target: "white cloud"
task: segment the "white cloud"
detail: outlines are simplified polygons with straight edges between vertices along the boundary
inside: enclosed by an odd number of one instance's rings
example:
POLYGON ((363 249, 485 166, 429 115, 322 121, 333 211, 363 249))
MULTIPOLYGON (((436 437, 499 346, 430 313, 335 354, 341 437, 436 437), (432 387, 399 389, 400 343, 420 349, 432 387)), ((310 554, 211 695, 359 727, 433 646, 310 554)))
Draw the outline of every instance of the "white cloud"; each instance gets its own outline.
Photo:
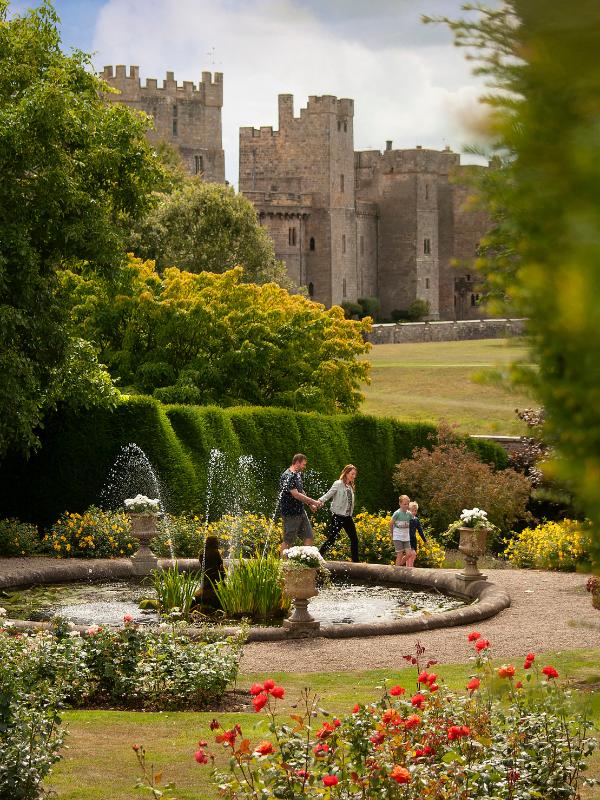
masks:
POLYGON ((439 35, 432 38, 431 46, 424 46, 422 36, 412 45, 404 40, 390 46, 389 31, 382 31, 382 46, 378 47, 373 35, 373 19, 368 39, 361 41, 360 26, 341 32, 297 0, 108 0, 99 14, 94 37, 95 62, 99 70, 105 64, 139 64, 142 77, 163 78, 166 70, 174 70, 177 80, 198 80, 203 69, 224 72, 223 138, 228 179, 237 185, 239 126, 277 125, 277 94, 294 93, 296 114, 309 95, 330 94, 355 99, 355 149, 383 148, 386 139, 392 139, 397 147, 423 146, 438 147, 448 144, 458 151, 469 138, 464 123, 474 116, 478 86, 461 51, 454 50, 448 34, 448 45, 441 44, 439 35), (214 65, 210 52, 215 47, 214 65))

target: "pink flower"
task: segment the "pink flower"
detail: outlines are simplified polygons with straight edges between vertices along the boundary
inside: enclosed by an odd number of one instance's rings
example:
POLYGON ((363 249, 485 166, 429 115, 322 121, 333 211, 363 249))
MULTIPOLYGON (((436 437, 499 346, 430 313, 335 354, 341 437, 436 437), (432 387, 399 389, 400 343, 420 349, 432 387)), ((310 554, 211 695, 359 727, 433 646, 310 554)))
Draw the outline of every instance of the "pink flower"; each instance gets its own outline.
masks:
POLYGON ((129 623, 133 622, 133 616, 130 614, 125 614, 123 618, 124 623, 129 623))
POLYGON ((195 752, 194 757, 197 763, 202 764, 207 764, 209 759, 205 751, 200 749, 195 752))

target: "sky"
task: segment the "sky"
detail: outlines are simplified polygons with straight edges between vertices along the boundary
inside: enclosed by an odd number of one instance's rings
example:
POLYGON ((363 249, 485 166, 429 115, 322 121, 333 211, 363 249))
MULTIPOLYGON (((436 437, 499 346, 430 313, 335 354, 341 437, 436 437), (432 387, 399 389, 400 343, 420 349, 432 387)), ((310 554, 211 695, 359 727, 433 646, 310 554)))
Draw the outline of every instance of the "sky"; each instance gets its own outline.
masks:
MULTIPOLYGON (((444 25, 422 25, 421 14, 442 14, 457 18, 463 0, 55 0, 65 49, 78 48, 93 54, 93 63, 100 72, 104 65, 139 65, 142 82, 148 77, 163 79, 167 70, 175 72, 175 79, 199 81, 202 70, 224 72, 223 140, 227 179, 237 186, 239 126, 277 126, 277 94, 293 93, 296 116, 309 95, 330 94, 354 99, 354 149, 384 149, 386 140, 393 140, 393 147, 450 147, 459 153, 472 140, 469 127, 482 111, 477 99, 482 91, 481 82, 472 76, 463 52, 453 47, 451 34, 444 25)), ((13 12, 35 5, 35 1, 18 0, 10 4, 13 12)), ((464 163, 477 159, 466 155, 464 163)))

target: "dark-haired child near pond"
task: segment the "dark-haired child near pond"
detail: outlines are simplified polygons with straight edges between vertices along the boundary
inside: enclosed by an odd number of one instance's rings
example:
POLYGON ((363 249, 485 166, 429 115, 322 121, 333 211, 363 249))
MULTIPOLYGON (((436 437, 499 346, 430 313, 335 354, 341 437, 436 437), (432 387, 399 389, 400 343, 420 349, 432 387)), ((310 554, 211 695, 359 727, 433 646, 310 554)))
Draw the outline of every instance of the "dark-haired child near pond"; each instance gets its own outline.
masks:
POLYGON ((410 501, 408 508, 413 518, 409 522, 409 531, 411 550, 410 554, 406 560, 406 567, 413 568, 417 553, 417 532, 424 544, 426 540, 421 523, 418 517, 418 503, 414 501, 410 501))

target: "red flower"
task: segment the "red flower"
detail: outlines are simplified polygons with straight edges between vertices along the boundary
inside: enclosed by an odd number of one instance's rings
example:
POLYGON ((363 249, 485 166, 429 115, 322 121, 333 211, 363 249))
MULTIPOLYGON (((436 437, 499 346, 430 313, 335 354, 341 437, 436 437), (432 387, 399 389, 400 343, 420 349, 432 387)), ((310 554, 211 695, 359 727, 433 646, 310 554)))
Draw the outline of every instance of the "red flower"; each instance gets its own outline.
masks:
POLYGON ((200 749, 199 750, 195 752, 194 757, 197 763, 202 764, 207 764, 209 759, 207 755, 204 750, 200 749))
POLYGON ((336 728, 341 726, 341 722, 339 719, 335 718, 334 718, 332 722, 332 725, 336 728))
POLYGON ((264 682, 263 687, 266 692, 270 692, 275 686, 275 682, 271 679, 268 679, 264 682))
POLYGON ((530 669, 535 659, 535 655, 532 653, 528 653, 526 656, 524 664, 524 669, 528 670, 529 669, 530 669))
POLYGON ((205 740, 201 740, 198 742, 198 746, 202 748, 202 747, 206 747, 208 746, 208 742, 205 740))
POLYGON ((448 730, 447 736, 450 741, 462 738, 470 735, 470 729, 466 726, 462 726, 452 725, 448 730))
POLYGON ((330 751, 329 744, 319 742, 313 749, 313 753, 318 757, 326 754, 330 751))
POLYGON ((415 750, 415 757, 422 757, 430 755, 434 753, 434 752, 433 748, 428 745, 423 746, 425 747, 415 750))
POLYGON ((523 688, 523 684, 522 681, 517 681, 515 684, 515 688, 517 689, 521 689, 523 688))
POLYGON ((405 784, 409 783, 411 779, 410 772, 405 768, 396 764, 392 769, 390 773, 390 777, 399 784, 405 784))
POLYGON ((476 642, 475 647, 478 652, 482 652, 481 651, 490 647, 490 643, 488 640, 484 639, 478 639, 480 640, 476 642))
POLYGON ((140 749, 140 745, 136 744, 134 744, 133 743, 132 748, 135 752, 138 752, 140 749))
POLYGON ((468 690, 472 692, 478 689, 480 685, 480 679, 476 677, 473 677, 468 683, 466 687, 468 690))
POLYGON ((411 699, 412 705, 418 708, 422 708, 427 698, 421 693, 416 693, 411 699))
POLYGON ((270 754, 274 752, 273 744, 269 741, 266 740, 259 743, 255 748, 255 752, 261 754, 259 755, 265 756, 270 754))
POLYGON ((429 688, 430 692, 436 692, 439 688, 438 684, 436 683, 430 683, 429 688))
POLYGON ((325 721, 322 728, 318 730, 316 734, 317 738, 323 739, 328 737, 334 732, 335 728, 333 725, 325 721))
POLYGON ((129 623, 133 622, 133 616, 130 614, 125 614, 123 618, 124 623, 129 623))
POLYGON ((421 722, 421 718, 416 714, 412 714, 407 717, 403 724, 406 729, 411 729, 418 726, 421 722))
POLYGON ((418 676, 418 679, 417 679, 419 683, 427 683, 429 680, 429 675, 426 671, 422 671, 418 676))
POLYGON ((279 699, 283 699, 285 694, 285 692, 284 688, 279 686, 275 686, 271 691, 271 695, 275 698, 279 699))
POLYGON ((307 770, 303 769, 297 769, 294 774, 298 777, 305 779, 309 776, 309 772, 307 770))
POLYGON ((468 634, 468 641, 471 642, 478 641, 476 640, 480 639, 481 635, 478 631, 474 631, 468 634))
POLYGON ((221 727, 219 722, 215 719, 213 719, 210 724, 210 730, 213 731, 220 728, 221 727))
POLYGON ((328 787, 332 786, 336 786, 339 782, 337 775, 327 775, 323 777, 323 784, 328 787))
POLYGON ((535 654, 530 652, 526 654, 526 660, 529 661, 533 662, 535 659, 535 654))
POLYGON ((406 690, 402 687, 398 685, 397 685, 390 688, 389 693, 392 696, 399 696, 404 694, 406 690))
POLYGON ((249 693, 254 696, 255 696, 263 692, 263 687, 261 684, 255 683, 250 687, 249 693))
POLYGON ((429 673, 428 679, 428 683, 431 684, 436 682, 437 678, 437 674, 433 673, 429 673))
POLYGON ((358 703, 356 703, 353 708, 353 709, 352 713, 356 714, 357 713, 360 711, 360 707, 358 703))
POLYGON ((223 733, 216 736, 214 740, 218 743, 224 743, 226 747, 228 745, 234 748, 236 737, 241 730, 238 724, 232 729, 223 731, 223 733))
POLYGON ((511 665, 502 665, 498 670, 498 674, 500 678, 505 678, 509 677, 510 678, 514 676, 515 672, 515 667, 511 665))
POLYGON ((542 673, 546 675, 549 679, 557 678, 559 674, 556 669, 552 666, 547 666, 542 669, 542 673))
POLYGON ((255 711, 258 712, 267 704, 268 698, 266 694, 259 694, 253 698, 252 703, 255 707, 255 711))
POLYGON ((385 734, 382 732, 376 732, 370 737, 370 741, 376 746, 380 745, 384 742, 385 738, 385 734))

